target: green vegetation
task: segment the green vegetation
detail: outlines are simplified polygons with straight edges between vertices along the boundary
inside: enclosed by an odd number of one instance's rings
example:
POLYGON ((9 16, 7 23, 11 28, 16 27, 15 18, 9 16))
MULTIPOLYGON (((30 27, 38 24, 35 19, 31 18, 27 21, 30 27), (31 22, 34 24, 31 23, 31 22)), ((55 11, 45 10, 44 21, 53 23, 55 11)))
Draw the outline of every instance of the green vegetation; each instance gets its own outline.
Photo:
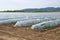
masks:
POLYGON ((49 7, 45 8, 31 8, 20 10, 13 10, 1 11, 0 12, 60 12, 60 7, 55 8, 53 7, 49 7))
POLYGON ((1 12, 60 12, 60 10, 15 10, 13 11, 0 11, 1 12))

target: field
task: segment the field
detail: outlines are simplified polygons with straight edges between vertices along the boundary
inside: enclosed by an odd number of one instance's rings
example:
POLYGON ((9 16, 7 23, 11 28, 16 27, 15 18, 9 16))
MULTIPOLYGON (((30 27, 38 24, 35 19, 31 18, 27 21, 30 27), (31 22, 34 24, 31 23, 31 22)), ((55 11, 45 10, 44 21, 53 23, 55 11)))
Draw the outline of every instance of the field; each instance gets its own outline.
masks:
POLYGON ((60 26, 56 27, 57 28, 50 29, 46 31, 40 32, 42 31, 37 30, 33 30, 29 27, 19 27, 21 28, 17 27, 15 27, 17 28, 13 27, 13 24, 9 24, 7 25, 0 25, 0 40, 60 40, 60 26))

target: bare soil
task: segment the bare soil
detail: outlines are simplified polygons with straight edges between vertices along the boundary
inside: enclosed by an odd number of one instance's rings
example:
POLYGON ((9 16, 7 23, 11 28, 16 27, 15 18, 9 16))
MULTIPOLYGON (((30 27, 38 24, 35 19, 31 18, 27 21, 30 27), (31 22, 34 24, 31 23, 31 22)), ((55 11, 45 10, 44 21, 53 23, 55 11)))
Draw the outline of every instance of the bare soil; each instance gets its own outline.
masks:
POLYGON ((60 40, 60 26, 59 26, 55 28, 50 29, 42 32, 39 30, 33 30, 29 27, 15 27, 17 28, 13 27, 13 24, 10 25, 10 24, 7 25, 0 25, 0 40, 60 40))

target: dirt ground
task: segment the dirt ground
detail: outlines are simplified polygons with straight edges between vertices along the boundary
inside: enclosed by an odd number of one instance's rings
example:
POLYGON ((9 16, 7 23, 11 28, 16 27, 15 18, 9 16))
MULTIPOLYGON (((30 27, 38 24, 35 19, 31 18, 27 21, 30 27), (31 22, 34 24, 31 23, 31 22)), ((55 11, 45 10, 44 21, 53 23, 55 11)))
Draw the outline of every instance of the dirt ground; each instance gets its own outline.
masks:
POLYGON ((46 31, 42 32, 38 30, 33 30, 29 27, 15 27, 17 28, 13 27, 13 23, 12 25, 7 24, 9 25, 0 25, 0 40, 60 40, 60 27, 55 27, 57 28, 50 29, 46 31))

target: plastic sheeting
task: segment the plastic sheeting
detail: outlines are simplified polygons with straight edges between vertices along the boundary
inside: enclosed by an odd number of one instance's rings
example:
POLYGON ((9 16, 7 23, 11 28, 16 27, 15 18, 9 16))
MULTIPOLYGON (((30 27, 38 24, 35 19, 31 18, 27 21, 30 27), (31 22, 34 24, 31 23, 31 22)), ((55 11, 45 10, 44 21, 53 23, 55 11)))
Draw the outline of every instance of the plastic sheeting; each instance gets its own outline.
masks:
POLYGON ((19 20, 13 19, 10 19, 6 20, 0 21, 0 25, 2 24, 6 24, 15 23, 19 20))
MULTIPOLYGON (((21 18, 20 20, 19 18, 6 18, 6 19, 2 19, 0 20, 0 24, 9 24, 9 23, 16 23, 16 26, 20 26, 20 23, 22 26, 28 26, 45 21, 53 20, 49 18, 45 18, 45 19, 26 19, 26 18, 21 18), (16 22, 17 22, 17 23, 16 22)), ((55 20, 55 19, 54 20, 55 20)))
POLYGON ((40 23, 33 25, 32 25, 31 29, 34 29, 41 30, 49 28, 58 26, 59 24, 60 26, 60 20, 55 20, 53 21, 48 21, 40 23))
POLYGON ((21 21, 17 21, 17 23, 13 26, 30 26, 34 24, 40 23, 42 21, 40 19, 36 19, 34 20, 29 20, 21 21))
MULTIPOLYGON (((41 22, 53 20, 53 19, 48 18, 46 19, 29 19, 28 21, 28 19, 20 21, 16 21, 18 22, 13 26, 30 26, 41 22)), ((55 18, 54 20, 56 20, 55 18)))

